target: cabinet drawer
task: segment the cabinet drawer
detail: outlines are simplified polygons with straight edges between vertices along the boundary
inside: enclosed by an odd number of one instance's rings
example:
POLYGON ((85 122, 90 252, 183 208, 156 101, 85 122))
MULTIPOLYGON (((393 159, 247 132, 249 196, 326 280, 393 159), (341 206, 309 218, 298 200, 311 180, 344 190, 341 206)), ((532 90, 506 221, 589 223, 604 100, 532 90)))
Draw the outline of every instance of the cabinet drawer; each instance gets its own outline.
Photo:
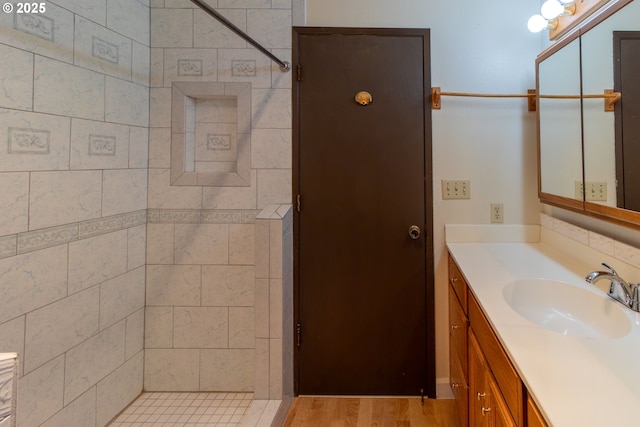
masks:
POLYGON ((469 295, 469 319, 471 326, 486 357, 491 370, 513 417, 516 421, 516 425, 524 425, 524 411, 523 404, 524 400, 523 385, 515 369, 509 360, 505 352, 478 304, 473 295, 469 295))
POLYGON ((460 270, 451 256, 450 254, 448 258, 449 281, 451 286, 454 290, 457 297, 463 309, 464 313, 468 313, 468 306, 467 285, 460 270))
POLYGON ((460 305, 453 289, 449 286, 449 326, 450 348, 450 352, 455 354, 460 362, 462 371, 466 378, 468 373, 467 358, 468 326, 468 320, 460 305))
POLYGON ((466 374, 462 373, 461 363, 455 353, 450 358, 450 384, 454 397, 456 405, 456 411, 458 415, 459 425, 463 427, 467 427, 469 424, 468 418, 469 388, 466 374))

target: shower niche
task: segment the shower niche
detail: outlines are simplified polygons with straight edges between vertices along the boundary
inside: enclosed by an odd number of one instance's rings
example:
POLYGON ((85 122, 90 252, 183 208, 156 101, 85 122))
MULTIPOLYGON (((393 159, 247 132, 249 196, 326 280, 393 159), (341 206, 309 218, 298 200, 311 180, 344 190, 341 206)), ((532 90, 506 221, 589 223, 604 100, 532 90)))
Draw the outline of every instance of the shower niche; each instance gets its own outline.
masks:
POLYGON ((251 90, 251 83, 177 82, 173 82, 171 97, 171 171, 170 176, 171 186, 250 186, 251 90))

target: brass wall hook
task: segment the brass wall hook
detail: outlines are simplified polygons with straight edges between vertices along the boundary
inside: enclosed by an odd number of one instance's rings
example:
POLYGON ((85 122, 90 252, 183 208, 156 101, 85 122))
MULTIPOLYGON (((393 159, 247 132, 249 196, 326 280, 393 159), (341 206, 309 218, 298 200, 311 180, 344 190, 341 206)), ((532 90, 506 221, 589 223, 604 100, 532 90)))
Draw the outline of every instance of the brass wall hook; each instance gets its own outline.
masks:
POLYGON ((365 106, 372 102, 372 96, 369 92, 363 91, 357 93, 355 97, 355 101, 359 104, 363 106, 365 106))

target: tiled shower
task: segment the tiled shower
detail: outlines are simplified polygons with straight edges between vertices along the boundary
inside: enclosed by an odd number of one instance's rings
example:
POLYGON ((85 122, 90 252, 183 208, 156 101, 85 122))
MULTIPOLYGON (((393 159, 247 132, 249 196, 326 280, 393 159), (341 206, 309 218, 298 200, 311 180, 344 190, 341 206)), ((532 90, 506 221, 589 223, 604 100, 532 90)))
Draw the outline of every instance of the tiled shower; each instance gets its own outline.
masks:
MULTIPOLYGON (((291 210, 291 77, 187 0, 57 0, 45 2, 46 12, 35 14, 0 13, 0 131, 0 265, 0 352, 19 352, 18 426, 105 426, 142 392, 246 392, 262 400, 281 400, 292 394, 291 337, 282 331, 291 330, 291 210), (194 168, 206 181, 189 180, 190 163, 173 150, 180 136, 172 87, 176 84, 214 84, 229 89, 203 96, 199 89, 186 95, 195 110, 181 119, 186 126, 193 122, 191 140, 184 143, 194 168), (177 178, 176 167, 187 161, 182 180, 177 178)), ((292 0, 210 0, 206 2, 282 58, 290 58, 292 0)))

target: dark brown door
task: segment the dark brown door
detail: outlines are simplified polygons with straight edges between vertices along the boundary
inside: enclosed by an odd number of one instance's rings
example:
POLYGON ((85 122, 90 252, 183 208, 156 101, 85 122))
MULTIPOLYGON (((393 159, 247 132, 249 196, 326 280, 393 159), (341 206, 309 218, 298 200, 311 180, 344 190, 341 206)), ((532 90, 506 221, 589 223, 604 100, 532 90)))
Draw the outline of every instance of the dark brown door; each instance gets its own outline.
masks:
POLYGON ((640 158, 640 82, 638 78, 640 71, 640 32, 622 32, 614 31, 614 90, 623 93, 622 97, 616 108, 616 155, 617 195, 618 207, 636 211, 640 211, 640 170, 637 163, 640 158))
POLYGON ((417 395, 422 392, 435 397, 432 219, 431 182, 431 127, 428 97, 430 90, 428 30, 393 30, 294 28, 294 66, 300 64, 299 80, 294 86, 294 195, 300 195, 300 211, 294 217, 296 240, 296 322, 299 328, 299 345, 296 349, 298 394, 417 395), (373 100, 365 106, 355 101, 356 93, 369 92, 373 100), (411 226, 417 226, 420 235, 410 235, 411 226))

